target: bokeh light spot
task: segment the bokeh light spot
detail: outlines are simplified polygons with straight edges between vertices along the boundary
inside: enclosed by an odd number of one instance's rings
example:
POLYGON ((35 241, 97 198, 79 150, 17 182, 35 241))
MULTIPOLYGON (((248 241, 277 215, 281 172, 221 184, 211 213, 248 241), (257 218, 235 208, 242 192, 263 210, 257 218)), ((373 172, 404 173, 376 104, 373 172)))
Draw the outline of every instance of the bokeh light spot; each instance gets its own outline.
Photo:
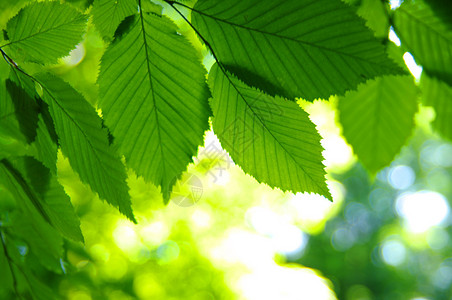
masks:
POLYGON ((116 244, 119 248, 125 252, 131 251, 132 250, 137 247, 139 243, 138 238, 133 228, 128 225, 124 224, 123 225, 121 220, 118 225, 114 230, 113 233, 113 237, 116 244))
POLYGON ((398 266, 402 264, 405 260, 406 258, 406 249, 404 245, 399 241, 395 240, 388 240, 383 243, 381 247, 381 255, 385 263, 386 263, 392 266, 398 266))
POLYGON ((400 0, 390 0, 390 6, 392 10, 394 10, 398 8, 401 4, 402 1, 400 0))
POLYGON ((404 220, 408 230, 414 233, 418 233, 425 232, 433 226, 440 225, 449 215, 449 206, 445 197, 441 194, 431 191, 425 190, 413 193, 405 193, 399 196, 396 201, 396 208, 398 215, 405 219, 404 220))
POLYGON ((447 246, 448 245, 450 241, 450 237, 447 231, 441 228, 434 228, 428 232, 427 235, 426 239, 428 244, 431 249, 436 250, 440 250, 447 246))
POLYGON ((355 244, 356 238, 355 234, 350 230, 347 228, 342 227, 335 230, 332 236, 331 241, 332 246, 338 251, 345 251, 347 250, 355 244))
POLYGON ((170 240, 169 240, 157 248, 156 253, 157 258, 159 263, 162 264, 166 264, 171 262, 175 260, 179 257, 180 251, 179 245, 174 241, 170 240))
POLYGON ((388 175, 388 180, 391 186, 396 189, 401 190, 407 189, 408 188, 414 183, 415 179, 415 174, 412 168, 408 166, 402 165, 394 167, 390 170, 390 171, 388 175))

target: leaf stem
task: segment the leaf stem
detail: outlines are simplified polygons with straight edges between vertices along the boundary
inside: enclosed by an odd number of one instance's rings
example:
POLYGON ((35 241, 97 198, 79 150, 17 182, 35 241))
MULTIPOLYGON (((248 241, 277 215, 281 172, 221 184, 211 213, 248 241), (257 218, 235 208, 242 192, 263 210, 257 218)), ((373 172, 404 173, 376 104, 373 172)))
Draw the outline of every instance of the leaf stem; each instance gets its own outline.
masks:
POLYGON ((204 43, 208 49, 209 49, 217 63, 220 69, 224 74, 226 78, 243 100, 247 106, 257 117, 264 127, 268 129, 266 123, 259 115, 252 106, 247 100, 245 96, 242 93, 239 88, 232 79, 230 74, 223 65, 218 58, 209 42, 205 39, 197 29, 174 5, 176 4, 182 6, 191 10, 192 11, 197 11, 192 8, 184 4, 175 1, 163 0, 168 4, 184 19, 200 38, 204 43))
POLYGON ((178 5, 182 6, 191 10, 193 10, 194 9, 182 3, 180 3, 175 1, 171 1, 163 0, 172 7, 189 25, 199 37, 206 46, 209 49, 217 63, 220 65, 219 59, 218 58, 213 48, 210 44, 193 25, 181 11, 176 7, 175 8, 175 4, 178 5))
POLYGON ((17 70, 23 74, 31 79, 32 81, 37 83, 41 85, 42 86, 40 82, 32 76, 24 71, 25 70, 22 70, 14 60, 4 52, 4 51, 0 46, 0 52, 5 60, 12 68, 17 70))
POLYGON ((191 10, 194 11, 193 8, 190 7, 182 3, 180 3, 175 1, 163 0, 172 7, 188 24, 194 31, 199 37, 209 50, 212 54, 213 57, 218 65, 220 69, 225 75, 228 79, 231 84, 238 90, 237 88, 230 77, 229 74, 224 66, 220 61, 213 48, 209 42, 203 36, 193 24, 187 18, 180 10, 175 7, 175 4, 178 5, 182 6, 191 10))
POLYGON ((2 48, 3 47, 8 45, 2 45, 4 46, 0 47, 0 51, 3 57, 7 62, 9 64, 13 67, 16 68, 18 68, 18 65, 14 62, 15 61, 11 59, 2 48))

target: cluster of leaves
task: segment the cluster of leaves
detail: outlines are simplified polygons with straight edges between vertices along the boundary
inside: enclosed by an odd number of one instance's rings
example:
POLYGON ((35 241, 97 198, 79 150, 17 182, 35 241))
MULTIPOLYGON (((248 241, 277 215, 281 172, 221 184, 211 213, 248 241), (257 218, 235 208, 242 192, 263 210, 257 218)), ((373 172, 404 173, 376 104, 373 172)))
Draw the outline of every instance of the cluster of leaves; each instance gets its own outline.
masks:
POLYGON ((317 193, 331 199, 325 177, 320 136, 308 115, 295 101, 298 97, 309 101, 340 95, 338 109, 344 135, 368 170, 374 172, 389 164, 411 134, 418 105, 418 91, 414 80, 399 62, 404 51, 409 50, 424 68, 421 86, 424 103, 434 107, 437 113, 434 125, 440 133, 452 139, 451 119, 452 73, 452 24, 445 13, 446 2, 405 1, 396 11, 390 11, 387 3, 376 0, 363 0, 358 13, 355 7, 340 0, 295 0, 281 1, 259 0, 199 0, 195 4, 164 1, 158 5, 148 0, 96 0, 83 14, 70 4, 51 1, 33 2, 23 8, 7 23, 0 49, 5 61, 0 67, 0 141, 1 239, 0 263, 4 284, 20 296, 30 293, 37 298, 49 299, 50 291, 33 276, 43 268, 58 273, 63 272, 64 239, 83 242, 78 220, 68 197, 56 178, 57 153, 59 148, 82 181, 131 220, 135 222, 126 180, 126 167, 161 188, 164 201, 169 202, 172 187, 196 154, 211 120, 213 130, 234 161, 258 181, 285 191, 317 193), (102 56, 98 78, 99 93, 97 110, 86 101, 83 95, 59 77, 42 71, 44 66, 57 63, 81 42, 90 18, 109 47, 102 56), (177 12, 189 25, 217 62, 207 71, 198 52, 170 18, 161 13, 163 8, 177 12), (402 48, 395 48, 386 39, 391 24, 402 41, 402 48), (370 11, 379 11, 387 22, 374 22, 370 11), (37 264, 31 267, 24 263, 35 256, 37 264))

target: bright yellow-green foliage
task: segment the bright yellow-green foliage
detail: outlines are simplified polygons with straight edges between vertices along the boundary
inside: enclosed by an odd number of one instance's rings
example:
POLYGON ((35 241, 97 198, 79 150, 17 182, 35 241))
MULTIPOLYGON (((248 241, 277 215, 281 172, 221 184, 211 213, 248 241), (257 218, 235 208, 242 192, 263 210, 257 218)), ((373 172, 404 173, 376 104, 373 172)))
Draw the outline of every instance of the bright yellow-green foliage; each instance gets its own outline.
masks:
POLYGON ((0 299, 146 299, 283 299, 336 299, 391 299, 425 297, 449 300, 452 281, 447 281, 452 265, 447 260, 449 207, 452 146, 433 135, 430 126, 443 137, 452 138, 452 14, 448 0, 405 0, 399 7, 382 0, 201 0, 195 1, 145 0, 1 0, 0 7, 0 299), (325 280, 300 264, 321 270, 331 281, 325 280), (422 261, 432 267, 422 269, 412 261, 422 261))
POLYGON ((355 152, 360 158, 365 167, 370 171, 374 173, 390 163, 412 133, 414 126, 414 117, 418 107, 418 92, 412 76, 383 76, 358 87, 357 91, 353 91, 340 98, 338 107, 340 122, 343 127, 343 135, 353 147, 355 152))

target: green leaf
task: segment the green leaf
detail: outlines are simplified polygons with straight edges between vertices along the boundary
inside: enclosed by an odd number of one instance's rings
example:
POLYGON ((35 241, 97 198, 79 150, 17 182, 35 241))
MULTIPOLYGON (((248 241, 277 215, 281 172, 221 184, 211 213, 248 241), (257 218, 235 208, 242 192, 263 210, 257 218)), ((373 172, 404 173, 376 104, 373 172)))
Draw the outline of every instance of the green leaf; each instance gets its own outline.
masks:
POLYGON ((58 58, 62 57, 68 54, 81 40, 86 27, 87 17, 82 14, 67 4, 62 4, 56 2, 36 2, 29 5, 24 8, 14 17, 7 23, 7 32, 10 40, 8 44, 15 53, 15 57, 18 55, 24 58, 24 60, 40 63, 56 63, 58 58))
POLYGON ((394 15, 394 26, 396 31, 404 46, 407 47, 416 60, 417 63, 423 66, 426 72, 445 81, 452 86, 452 32, 446 24, 439 18, 435 14, 430 7, 420 0, 417 1, 405 1, 396 11, 394 15))
POLYGON ((10 233, 7 235, 2 232, 2 242, 0 245, 0 268, 3 272, 0 272, 0 279, 2 279, 0 287, 0 295, 1 299, 23 299, 44 300, 55 299, 55 295, 51 289, 40 281, 36 276, 43 275, 38 271, 36 275, 31 271, 36 269, 35 256, 30 260, 30 254, 28 250, 22 248, 24 252, 20 253, 16 243, 17 243, 16 236, 10 233))
MULTIPOLYGON (((41 281, 42 279, 41 280, 31 272, 30 268, 24 267, 22 269, 22 273, 27 284, 33 300, 41 300, 58 299, 55 295, 54 291, 48 286, 41 281)), ((48 282, 45 283, 49 284, 48 282)))
POLYGON ((272 187, 278 187, 284 191, 301 192, 313 192, 332 199, 325 182, 325 172, 322 162, 323 158, 321 153, 323 149, 320 143, 320 137, 314 125, 310 120, 308 114, 295 103, 277 96, 274 98, 246 85, 228 73, 224 74, 218 65, 214 65, 209 74, 209 84, 211 88, 213 97, 211 104, 214 116, 212 122, 214 131, 219 138, 223 148, 228 151, 235 163, 241 166, 245 172, 253 176, 260 182, 266 183, 272 187))
POLYGON ((135 222, 132 211, 126 178, 125 168, 118 156, 109 145, 107 132, 102 126, 102 121, 94 109, 80 94, 64 81, 50 74, 40 74, 36 76, 43 88, 43 99, 49 106, 50 114, 54 122, 56 131, 63 154, 68 157, 71 167, 79 174, 82 181, 90 185, 93 191, 97 192, 100 198, 115 206, 131 220, 135 222))
POLYGON ((425 2, 427 3, 425 4, 429 5, 434 12, 445 24, 449 26, 449 29, 452 29, 452 17, 451 19, 452 11, 452 7, 450 4, 450 0, 429 0, 425 2))
MULTIPOLYGON (((12 68, 11 77, 14 82, 21 88, 22 92, 26 93, 30 99, 29 101, 36 101, 39 108, 40 113, 37 117, 37 123, 34 129, 34 134, 35 136, 33 145, 34 149, 32 153, 33 156, 40 161, 56 175, 56 164, 58 147, 57 144, 57 134, 56 136, 54 125, 49 113, 48 106, 45 102, 42 101, 36 91, 35 84, 31 79, 23 73, 12 68)), ((24 117, 20 120, 24 123, 28 122, 28 113, 24 113, 24 117)))
POLYGON ((2 297, 2 299, 9 299, 4 295, 8 295, 12 298, 12 294, 14 286, 13 285, 13 278, 11 272, 10 262, 9 262, 7 257, 5 256, 6 250, 4 246, 3 236, 3 232, 0 232, 1 236, 0 237, 2 239, 0 245, 0 270, 2 270, 0 273, 0 282, 2 283, 0 286, 0 297, 2 297))
POLYGON ((2 136, 1 131, 0 134, 0 159, 19 156, 21 155, 25 155, 29 154, 30 150, 28 145, 15 139, 2 136))
POLYGON ((452 86, 436 78, 423 74, 421 78, 421 86, 423 102, 426 106, 431 106, 435 109, 436 117, 432 125, 441 135, 451 140, 452 140, 452 86))
POLYGON ((10 192, 0 184, 0 222, 4 221, 1 219, 5 216, 3 214, 10 211, 14 210, 16 206, 16 201, 10 192))
POLYGON ((0 180, 5 188, 12 194, 18 205, 18 210, 13 217, 12 226, 14 229, 14 234, 22 238, 27 244, 29 248, 38 258, 42 264, 48 268, 56 271, 60 270, 59 260, 63 252, 62 246, 63 242, 61 236, 51 226, 41 203, 32 189, 19 171, 8 161, 4 159, 0 161, 0 180))
MULTIPOLYGON (((25 268, 24 269, 25 271, 23 272, 27 282, 29 285, 30 291, 33 296, 33 300, 42 300, 57 299, 55 296, 55 292, 48 286, 44 283, 36 276, 32 274, 33 273, 25 268)), ((49 284, 48 281, 47 284, 49 284)))
POLYGON ((353 89, 360 83, 374 77, 386 74, 399 74, 404 72, 387 57, 383 47, 355 13, 354 9, 339 0, 290 0, 286 1, 256 0, 245 1, 237 0, 199 0, 193 9, 192 20, 194 25, 200 33, 209 43, 220 62, 230 71, 234 73, 248 85, 255 86, 273 95, 278 94, 290 99, 300 97, 310 100, 317 98, 327 98, 332 94, 343 94, 346 90, 353 89), (258 81, 251 74, 256 74, 260 76, 258 81))
POLYGON ((13 138, 25 143, 30 143, 35 139, 38 117, 38 107, 33 99, 30 98, 26 92, 9 79, 5 81, 0 81, 0 135, 13 138))
POLYGON ((30 157, 25 157, 17 161, 14 165, 20 172, 34 192, 36 198, 40 201, 43 210, 51 225, 67 238, 77 241, 83 242, 83 236, 80 230, 80 221, 76 214, 69 198, 63 188, 52 174, 49 169, 45 167, 38 161, 30 157))
POLYGON ((368 82, 359 86, 357 91, 353 91, 340 98, 338 106, 339 120, 343 128, 343 134, 360 160, 370 172, 375 173, 390 163, 411 134, 414 126, 414 116, 417 111, 417 89, 411 76, 385 76, 368 82))
POLYGON ((208 104, 209 91, 205 79, 205 71, 192 45, 178 33, 176 25, 167 18, 141 12, 139 16, 135 17, 128 32, 111 44, 102 58, 101 69, 98 81, 100 88, 100 105, 106 122, 126 159, 127 163, 139 175, 161 187, 164 199, 168 201, 172 186, 191 161, 203 139, 203 134, 208 128, 208 119, 210 112, 208 104))
POLYGON ((366 25, 373 30, 376 37, 381 38, 387 38, 390 26, 389 21, 388 13, 389 7, 389 3, 384 1, 376 0, 362 0, 358 9, 357 14, 366 20, 366 25))
POLYGON ((55 174, 56 174, 57 170, 56 166, 57 158, 58 146, 56 142, 56 136, 53 122, 50 116, 48 111, 39 115, 38 120, 37 134, 33 145, 35 149, 33 156, 41 162, 55 174))
POLYGON ((99 31, 104 38, 111 38, 115 32, 121 22, 128 16, 132 15, 136 13, 138 8, 136 0, 95 0, 92 9, 93 21, 99 31))

